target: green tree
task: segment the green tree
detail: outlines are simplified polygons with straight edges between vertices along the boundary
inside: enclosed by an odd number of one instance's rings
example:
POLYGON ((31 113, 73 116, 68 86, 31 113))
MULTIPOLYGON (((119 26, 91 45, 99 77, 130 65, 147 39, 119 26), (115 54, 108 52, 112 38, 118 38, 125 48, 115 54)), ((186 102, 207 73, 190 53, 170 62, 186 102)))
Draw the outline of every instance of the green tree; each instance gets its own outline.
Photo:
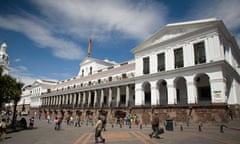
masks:
MULTIPOLYGON (((6 103, 13 102, 14 106, 13 116, 12 121, 12 126, 15 126, 16 118, 16 113, 17 103, 20 99, 22 92, 22 88, 24 84, 18 81, 14 78, 8 75, 1 75, 3 74, 1 72, 0 80, 0 95, 1 93, 0 99, 1 107, 3 103, 6 103)), ((0 73, 1 71, 2 72, 1 68, 0 69, 0 73)))

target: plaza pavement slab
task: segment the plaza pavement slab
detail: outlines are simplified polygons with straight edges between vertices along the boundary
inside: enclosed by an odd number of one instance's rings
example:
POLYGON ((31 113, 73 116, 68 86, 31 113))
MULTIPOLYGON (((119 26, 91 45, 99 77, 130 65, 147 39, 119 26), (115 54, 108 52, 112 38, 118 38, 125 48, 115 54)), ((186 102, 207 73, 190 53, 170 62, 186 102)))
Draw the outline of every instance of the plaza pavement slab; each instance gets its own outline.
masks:
MULTIPOLYGON (((173 131, 169 131, 165 130, 165 133, 160 135, 160 139, 152 138, 148 136, 152 131, 150 125, 144 125, 141 127, 133 124, 131 128, 126 125, 121 126, 114 124, 115 125, 109 124, 107 126, 107 130, 102 133, 106 140, 105 144, 240 144, 240 119, 236 119, 226 123, 204 123, 200 125, 196 124, 191 124, 190 123, 188 127, 185 123, 180 124, 178 123, 174 124, 174 128, 173 131)), ((6 139, 1 139, 0 142, 2 144, 95 144, 94 133, 94 129, 92 125, 88 125, 84 124, 80 127, 71 126, 67 126, 65 122, 62 125, 59 131, 54 130, 54 124, 48 124, 46 120, 36 120, 35 125, 33 129, 20 130, 16 132, 13 131, 8 133, 6 139)), ((164 124, 160 125, 165 128, 164 124)))

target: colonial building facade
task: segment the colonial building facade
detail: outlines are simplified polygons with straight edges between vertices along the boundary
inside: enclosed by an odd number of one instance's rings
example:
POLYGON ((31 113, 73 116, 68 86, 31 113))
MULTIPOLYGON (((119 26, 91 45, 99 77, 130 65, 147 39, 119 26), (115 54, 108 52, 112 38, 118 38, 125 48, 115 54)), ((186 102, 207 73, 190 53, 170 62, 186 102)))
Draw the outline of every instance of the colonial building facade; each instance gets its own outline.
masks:
POLYGON ((195 122, 216 121, 228 121, 228 111, 233 111, 234 117, 239 117, 240 91, 240 51, 238 45, 221 20, 213 19, 207 19, 205 20, 193 21, 180 23, 168 24, 158 32, 138 46, 132 50, 135 58, 132 60, 118 64, 114 62, 106 60, 101 60, 89 57, 85 58, 80 65, 79 74, 75 77, 59 82, 46 92, 41 94, 41 107, 37 109, 31 109, 34 111, 39 110, 46 113, 69 115, 80 114, 82 118, 86 118, 90 115, 97 115, 102 112, 107 115, 109 121, 115 120, 115 118, 124 117, 128 114, 137 114, 141 123, 150 123, 150 117, 154 111, 158 111, 160 115, 160 119, 164 121, 169 118, 182 122, 191 121, 195 122))
POLYGON ((22 92, 21 98, 19 102, 18 101, 18 105, 17 109, 19 113, 20 112, 30 113, 30 109, 37 109, 41 108, 42 105, 41 96, 43 93, 47 93, 52 87, 56 85, 56 83, 55 81, 45 80, 35 80, 31 85, 27 85, 23 87, 22 92))

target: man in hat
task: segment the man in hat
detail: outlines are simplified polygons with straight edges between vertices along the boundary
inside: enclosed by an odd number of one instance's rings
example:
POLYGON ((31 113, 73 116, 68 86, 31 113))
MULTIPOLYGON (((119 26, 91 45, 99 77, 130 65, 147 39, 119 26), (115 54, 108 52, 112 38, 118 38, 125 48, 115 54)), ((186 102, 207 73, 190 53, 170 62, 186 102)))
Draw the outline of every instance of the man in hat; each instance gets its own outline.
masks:
POLYGON ((153 132, 150 134, 149 135, 152 139, 152 137, 156 138, 159 138, 158 133, 159 123, 159 119, 158 112, 155 112, 152 117, 152 123, 151 121, 152 127, 153 132))

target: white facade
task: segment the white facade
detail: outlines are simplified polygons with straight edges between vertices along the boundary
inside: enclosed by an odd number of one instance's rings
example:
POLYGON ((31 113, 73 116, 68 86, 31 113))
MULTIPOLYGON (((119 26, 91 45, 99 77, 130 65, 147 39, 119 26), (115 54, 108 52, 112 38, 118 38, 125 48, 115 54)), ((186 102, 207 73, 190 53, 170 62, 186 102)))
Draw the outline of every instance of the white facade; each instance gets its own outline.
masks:
POLYGON ((80 76, 84 77, 85 76, 91 75, 96 73, 100 70, 106 68, 110 66, 116 65, 117 63, 112 61, 106 60, 101 60, 89 57, 88 57, 84 59, 82 63, 81 61, 80 67, 79 74, 78 72, 78 77, 80 76))
POLYGON ((0 53, 0 68, 1 66, 3 70, 3 74, 8 74, 9 72, 9 58, 7 52, 7 45, 5 42, 1 44, 0 53))
POLYGON ((150 84, 149 98, 151 105, 160 104, 161 106, 161 92, 164 96, 167 95, 167 99, 162 99, 163 101, 167 100, 166 104, 177 104, 187 102, 184 104, 198 104, 200 94, 204 100, 204 88, 210 93, 209 97, 210 103, 217 103, 240 104, 240 98, 239 94, 240 84, 239 70, 240 62, 240 51, 234 39, 227 30, 222 21, 214 19, 208 19, 210 20, 195 21, 183 23, 170 24, 166 26, 150 38, 132 50, 135 56, 136 70, 136 77, 138 77, 135 84, 136 94, 136 105, 142 105, 146 103, 145 86, 146 83, 150 84), (196 49, 197 45, 201 45, 205 50, 204 54, 199 54, 204 56, 203 61, 205 62, 196 63, 197 51, 196 49), (165 55, 164 60, 164 71, 158 71, 158 54, 162 53, 165 55), (177 54, 175 55, 176 50, 179 49, 182 56, 180 68, 177 65, 177 54), (149 66, 149 73, 145 74, 143 73, 144 69, 144 58, 147 59, 149 66), (163 88, 167 91, 159 90, 163 81, 165 85, 163 88), (205 82, 198 82, 198 80, 202 80, 205 82))
POLYGON ((31 85, 28 85, 23 88, 21 98, 19 102, 18 101, 18 105, 30 105, 31 101, 31 88, 32 90, 31 85))
POLYGON ((41 101, 41 97, 42 93, 45 93, 49 91, 56 83, 55 81, 43 80, 37 80, 33 82, 33 84, 26 86, 22 89, 24 89, 22 93, 20 101, 19 100, 18 105, 30 105, 30 108, 38 108, 42 105, 41 101))
MULTIPOLYGON (((227 120, 226 111, 226 107, 238 105, 235 109, 240 106, 240 51, 238 45, 221 20, 213 19, 203 20, 179 23, 169 24, 138 46, 132 50, 135 57, 134 59, 120 64, 115 64, 114 62, 104 61, 88 57, 80 64, 79 74, 75 77, 59 82, 52 88, 50 92, 42 93, 41 98, 42 106, 42 110, 57 111, 55 110, 80 111, 87 115, 89 111, 95 112, 101 109, 108 111, 109 117, 125 113, 136 113, 142 116, 143 112, 150 114, 156 110, 160 111, 163 119, 172 118, 182 121, 186 121, 190 115, 194 121, 210 120, 219 118, 223 120, 227 120), (203 111, 207 114, 202 116, 203 111)), ((37 92, 39 87, 35 86, 37 92)), ((235 114, 237 117, 237 109, 235 114)))

